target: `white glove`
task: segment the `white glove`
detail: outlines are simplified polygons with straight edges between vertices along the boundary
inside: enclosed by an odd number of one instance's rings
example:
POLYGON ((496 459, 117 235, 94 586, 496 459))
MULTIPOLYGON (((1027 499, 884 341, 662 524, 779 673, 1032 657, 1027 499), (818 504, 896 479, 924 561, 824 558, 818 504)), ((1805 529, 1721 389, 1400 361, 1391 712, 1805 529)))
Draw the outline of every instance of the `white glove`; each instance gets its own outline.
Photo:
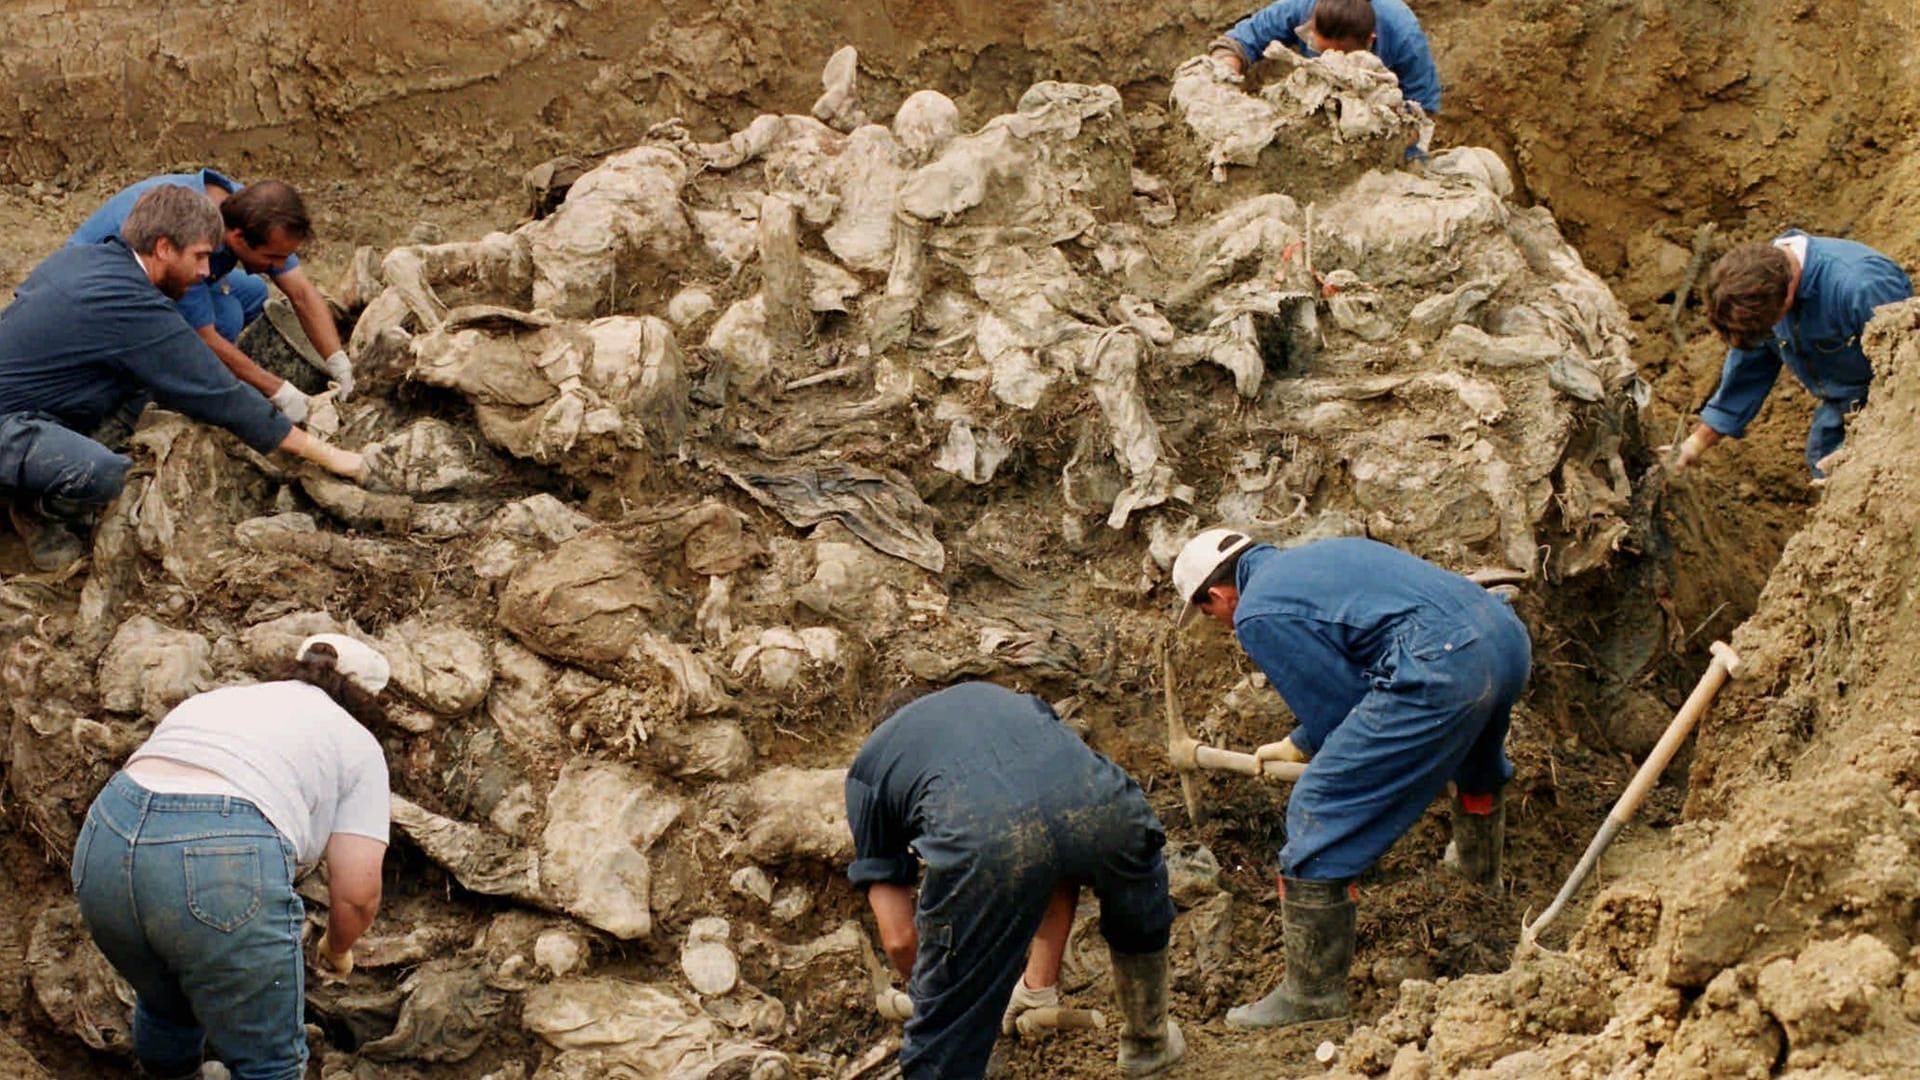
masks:
POLYGON ((1688 435, 1675 453, 1671 462, 1671 469, 1675 472, 1683 471, 1699 460, 1707 448, 1704 441, 1697 432, 1688 435))
POLYGON ((325 358, 320 365, 322 369, 338 386, 336 401, 345 402, 351 397, 354 387, 354 381, 352 364, 346 351, 342 349, 325 358))
POLYGON ((875 1009, 883 1018, 891 1020, 906 1020, 912 1015, 913 1005, 909 995, 896 988, 890 987, 885 990, 877 992, 875 998, 875 1009))
POLYGON ((1003 1034, 1015 1034, 1018 1017, 1032 1008, 1056 1007, 1061 1003, 1057 985, 1038 990, 1029 988, 1022 977, 1017 984, 1003 1016, 1002 1027, 1003 1034))
POLYGON ((269 396, 270 402, 296 424, 303 423, 308 417, 310 410, 310 401, 307 395, 298 389, 292 382, 283 380, 282 386, 269 396))

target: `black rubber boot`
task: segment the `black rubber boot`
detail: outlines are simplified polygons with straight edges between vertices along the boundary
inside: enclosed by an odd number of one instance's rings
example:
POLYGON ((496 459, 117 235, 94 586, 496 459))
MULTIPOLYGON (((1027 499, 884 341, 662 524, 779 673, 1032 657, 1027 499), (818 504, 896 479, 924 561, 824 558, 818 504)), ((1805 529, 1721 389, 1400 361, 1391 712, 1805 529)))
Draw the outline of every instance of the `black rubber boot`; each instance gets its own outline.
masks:
POLYGON ((1122 1021, 1118 1059, 1122 1075, 1129 1077, 1141 1077, 1157 1073, 1181 1059, 1185 1051, 1184 1039, 1178 1025, 1168 1014, 1168 967, 1166 950, 1141 954, 1126 954, 1110 949, 1115 995, 1122 1021))
POLYGON ((198 1080, 202 1075, 202 1065, 196 1062, 190 1067, 179 1065, 166 1068, 157 1068, 136 1060, 136 1075, 144 1080, 198 1080))
POLYGON ((1486 888, 1496 888, 1499 884, 1502 867, 1505 816, 1503 791, 1497 790, 1492 795, 1492 809, 1489 814, 1470 813, 1463 804, 1463 796, 1457 793, 1453 798, 1452 837, 1443 856, 1443 865, 1459 877, 1486 888))
POLYGON ((1281 985, 1261 1000, 1229 1010, 1227 1024, 1241 1028, 1270 1028, 1346 1018, 1351 1012, 1347 981, 1354 951, 1355 908, 1346 882, 1283 878, 1283 926, 1286 967, 1281 985))
POLYGON ((90 552, 90 547, 67 522, 56 516, 46 513, 42 507, 16 502, 9 507, 10 524, 21 539, 35 568, 43 573, 63 570, 90 552))

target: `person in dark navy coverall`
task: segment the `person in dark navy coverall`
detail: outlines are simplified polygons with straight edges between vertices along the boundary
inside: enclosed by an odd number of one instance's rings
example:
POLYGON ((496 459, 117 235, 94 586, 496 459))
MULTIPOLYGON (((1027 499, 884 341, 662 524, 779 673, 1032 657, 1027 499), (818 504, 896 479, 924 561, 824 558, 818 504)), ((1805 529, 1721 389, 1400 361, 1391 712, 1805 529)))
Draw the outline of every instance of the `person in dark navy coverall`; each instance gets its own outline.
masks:
POLYGON ((1288 737, 1257 749, 1257 759, 1310 762, 1289 797, 1286 844, 1280 853, 1286 970, 1281 986, 1260 1001, 1229 1011, 1230 1025, 1273 1028, 1349 1015, 1346 979, 1353 952, 1354 911, 1350 883, 1376 861, 1451 781, 1456 786, 1454 836, 1445 860, 1451 869, 1485 886, 1497 884, 1504 823, 1501 791, 1513 772, 1503 750, 1512 707, 1527 683, 1531 646, 1525 628, 1506 603, 1465 578, 1387 545, 1356 537, 1324 540, 1282 551, 1230 529, 1210 529, 1189 540, 1174 562, 1174 582, 1183 599, 1182 620, 1201 613, 1231 627, 1246 652, 1288 704, 1298 723, 1288 737))
POLYGON ((1718 389, 1701 412, 1701 421, 1680 447, 1674 465, 1685 469, 1723 437, 1741 437, 1770 392, 1784 365, 1819 401, 1806 441, 1805 458, 1815 480, 1824 479, 1823 461, 1843 445, 1846 417, 1865 406, 1873 372, 1859 340, 1876 307, 1912 297, 1912 283, 1896 263, 1863 244, 1790 230, 1769 243, 1749 243, 1734 248, 1714 264, 1707 283, 1708 319, 1729 347, 1718 389))
POLYGON ((970 681, 918 698, 894 711, 871 734, 847 773, 846 803, 857 854, 847 873, 855 886, 865 889, 889 957, 908 981, 912 1005, 899 1062, 907 1080, 963 1080, 984 1075, 996 1035, 1024 1008, 1058 1001, 1054 987, 1081 884, 1091 887, 1101 904, 1100 926, 1112 956, 1116 995, 1123 1017, 1119 1061, 1124 1076, 1146 1076, 1174 1063, 1185 1049, 1178 1025, 1167 1016, 1167 944, 1174 915, 1163 856, 1164 832, 1136 783, 1123 770, 1088 747, 1043 701, 992 684, 970 681))

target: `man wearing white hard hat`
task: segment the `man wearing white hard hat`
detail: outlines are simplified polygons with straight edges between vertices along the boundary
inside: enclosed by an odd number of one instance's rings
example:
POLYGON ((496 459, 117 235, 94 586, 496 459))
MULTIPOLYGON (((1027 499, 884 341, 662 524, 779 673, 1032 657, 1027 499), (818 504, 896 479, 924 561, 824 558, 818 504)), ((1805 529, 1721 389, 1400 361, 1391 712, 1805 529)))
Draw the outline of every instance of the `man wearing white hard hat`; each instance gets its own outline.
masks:
POLYGON ((1286 970, 1280 986, 1259 1001, 1229 1010, 1230 1026, 1281 1027, 1346 1016, 1351 1011, 1346 981, 1353 954, 1354 904, 1352 885, 1419 817, 1450 781, 1455 785, 1454 832, 1445 863, 1466 878, 1488 886, 1498 883, 1504 824, 1501 790, 1513 773, 1503 749, 1511 712, 1528 679, 1531 647, 1526 630, 1509 606, 1468 579, 1382 543, 1356 538, 1328 539, 1281 551, 1232 529, 1204 530, 1185 545, 1174 562, 1173 583, 1182 598, 1181 622, 1201 613, 1228 626, 1295 715, 1296 726, 1285 739, 1259 747, 1257 758, 1309 763, 1290 796, 1280 867, 1286 970))
POLYGON ((197 1077, 209 1052, 240 1080, 298 1080, 305 1072, 303 927, 306 910, 293 885, 302 870, 324 860, 328 865, 329 913, 311 962, 322 977, 345 978, 352 970, 352 947, 378 912, 390 809, 388 772, 381 745, 366 725, 386 720, 377 696, 389 681, 389 664, 376 650, 344 634, 320 634, 303 641, 276 681, 204 692, 176 706, 93 801, 72 856, 72 877, 83 919, 103 954, 135 990, 132 1049, 142 1076, 171 1079, 197 1077))

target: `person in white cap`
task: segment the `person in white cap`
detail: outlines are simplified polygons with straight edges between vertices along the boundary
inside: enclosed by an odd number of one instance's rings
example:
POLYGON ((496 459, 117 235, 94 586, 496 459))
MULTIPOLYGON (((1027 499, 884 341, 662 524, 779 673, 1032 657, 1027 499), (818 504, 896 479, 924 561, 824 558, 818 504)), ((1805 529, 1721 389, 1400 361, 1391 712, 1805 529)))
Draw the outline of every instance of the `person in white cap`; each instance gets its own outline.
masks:
POLYGON ((276 681, 218 689, 191 697, 174 708, 97 796, 82 825, 73 856, 72 879, 84 921, 103 954, 134 989, 133 1051, 142 1075, 154 1078, 197 1078, 209 1050, 239 1080, 300 1080, 308 1055, 304 1029, 303 903, 293 884, 303 870, 323 860, 328 866, 329 912, 311 961, 322 977, 343 978, 353 970, 352 947, 378 913, 390 810, 388 771, 381 745, 367 726, 386 720, 377 696, 389 682, 389 665, 377 650, 344 634, 319 634, 303 641, 276 681))
POLYGON ((1283 1027, 1349 1015, 1347 979, 1354 943, 1353 883, 1413 824, 1450 781, 1455 785, 1454 834, 1446 855, 1447 867, 1484 886, 1497 885, 1504 828, 1501 790, 1513 773, 1503 749, 1511 711, 1528 681, 1531 645, 1526 629, 1508 605, 1466 578, 1387 545, 1360 538, 1328 539, 1282 551, 1235 530, 1217 528, 1201 532, 1185 545, 1173 563, 1174 586, 1181 596, 1181 622, 1201 613, 1228 626, 1295 715, 1296 726, 1285 739, 1259 747, 1256 758, 1310 763, 1288 799, 1286 841, 1279 855, 1286 971, 1280 986, 1260 1001, 1229 1010, 1228 1023, 1238 1027, 1283 1027))

